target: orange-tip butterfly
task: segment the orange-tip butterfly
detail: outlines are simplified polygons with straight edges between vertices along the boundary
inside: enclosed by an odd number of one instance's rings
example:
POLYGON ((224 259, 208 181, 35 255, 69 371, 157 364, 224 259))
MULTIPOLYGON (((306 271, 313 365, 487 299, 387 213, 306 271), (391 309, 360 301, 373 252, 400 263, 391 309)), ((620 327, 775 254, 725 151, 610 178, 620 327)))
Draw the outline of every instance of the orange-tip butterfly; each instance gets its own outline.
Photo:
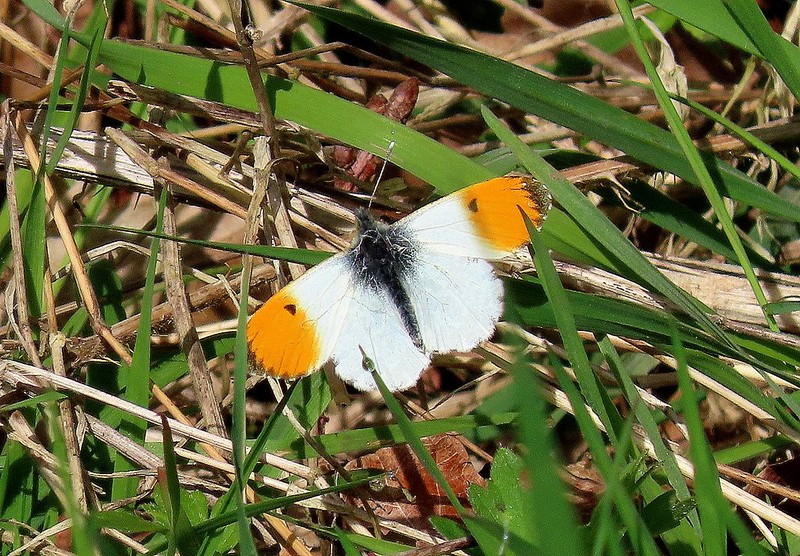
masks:
POLYGON ((363 366, 363 355, 370 357, 390 391, 412 387, 435 353, 469 350, 490 337, 502 313, 503 287, 487 260, 496 260, 520 247, 530 239, 520 208, 538 229, 552 206, 551 198, 545 187, 528 177, 512 176, 480 182, 433 202, 390 226, 374 219, 368 211, 357 211, 358 233, 349 249, 319 264, 278 292, 253 314, 247 326, 248 345, 255 365, 270 375, 286 379, 297 378, 313 372, 332 359, 339 377, 361 390, 376 390, 374 379, 363 366))

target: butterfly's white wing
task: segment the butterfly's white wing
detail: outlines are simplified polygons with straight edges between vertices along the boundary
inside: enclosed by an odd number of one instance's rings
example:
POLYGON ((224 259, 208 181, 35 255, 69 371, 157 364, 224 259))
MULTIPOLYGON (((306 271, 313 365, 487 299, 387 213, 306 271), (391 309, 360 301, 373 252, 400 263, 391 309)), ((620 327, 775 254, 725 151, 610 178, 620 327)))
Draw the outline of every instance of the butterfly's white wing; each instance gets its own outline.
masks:
POLYGON ((403 277, 404 285, 416 315, 425 351, 429 353, 471 349, 491 336, 502 312, 503 285, 494 274, 491 265, 482 259, 497 259, 515 250, 530 239, 521 211, 525 213, 536 227, 540 226, 551 204, 550 196, 542 186, 528 177, 498 178, 473 185, 437 201, 411 214, 396 225, 411 239, 415 247, 413 271, 403 277))
POLYGON ((351 252, 324 261, 271 297, 250 319, 247 330, 248 342, 253 359, 267 374, 287 379, 300 377, 318 369, 331 358, 335 362, 337 375, 360 390, 375 390, 376 386, 369 372, 364 369, 361 348, 372 360, 389 388, 394 391, 412 387, 431 358, 419 350, 404 327, 398 311, 385 290, 371 288, 355 281, 350 259, 351 252))
POLYGON ((417 319, 420 335, 425 351, 429 353, 469 350, 490 337, 502 312, 503 289, 501 281, 495 276, 491 265, 484 260, 440 253, 432 250, 420 250, 415 257, 414 271, 402 278, 404 288, 407 293, 417 319))
POLYGON ((296 378, 317 370, 330 358, 342 329, 355 286, 346 258, 342 255, 338 255, 319 264, 289 284, 274 295, 254 313, 247 326, 248 343, 253 359, 264 372, 282 378, 296 378))
POLYGON ((372 361, 389 389, 393 391, 407 389, 415 384, 419 376, 429 363, 430 356, 421 352, 414 343, 405 328, 398 310, 385 289, 376 289, 362 284, 356 288, 344 319, 343 328, 332 354, 336 367, 336 373, 344 380, 360 390, 373 390, 377 388, 370 372, 364 369, 362 349, 372 361))

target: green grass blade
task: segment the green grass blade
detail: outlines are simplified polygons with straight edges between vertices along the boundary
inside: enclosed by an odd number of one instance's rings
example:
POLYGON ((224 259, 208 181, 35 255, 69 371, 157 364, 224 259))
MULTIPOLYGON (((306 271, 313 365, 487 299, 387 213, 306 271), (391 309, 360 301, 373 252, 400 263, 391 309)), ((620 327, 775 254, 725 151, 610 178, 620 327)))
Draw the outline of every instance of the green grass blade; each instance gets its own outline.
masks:
MULTIPOLYGON (((376 478, 375 474, 365 474, 349 482, 345 482, 327 488, 305 492, 300 494, 286 496, 246 505, 245 510, 246 516, 250 517, 287 507, 302 501, 367 485, 376 478)), ((207 535, 216 530, 236 522, 238 518, 235 510, 218 516, 211 518, 195 527, 196 533, 201 536, 207 535)), ((158 554, 166 548, 166 541, 161 541, 153 544, 150 548, 149 554, 153 555, 158 554)))
MULTIPOLYGON (((29 494, 36 491, 36 470, 33 461, 23 445, 11 439, 4 444, 1 454, 5 460, 0 473, 0 517, 8 523, 31 523, 33 515, 33 507, 35 499, 29 494)), ((15 531, 15 527, 9 527, 10 531, 15 531)))
POLYGON ((375 369, 374 363, 364 354, 364 367, 371 371, 378 388, 403 435, 405 440, 431 476, 435 480, 459 515, 465 515, 465 510, 452 488, 419 437, 415 433, 410 420, 403 410, 400 404, 386 386, 379 373, 379 369, 375 369))
POLYGON ((315 265, 330 257, 332 253, 296 248, 276 247, 261 245, 245 245, 237 243, 231 243, 208 241, 169 235, 163 233, 116 226, 97 225, 93 224, 83 226, 89 228, 97 228, 120 232, 173 241, 214 249, 275 259, 309 265, 315 265))
POLYGON ((55 65, 51 87, 45 114, 39 146, 40 156, 40 167, 34 170, 37 177, 37 182, 41 180, 41 175, 48 168, 47 145, 50 137, 51 131, 57 112, 57 107, 61 86, 61 79, 66 68, 69 49, 69 43, 73 32, 66 26, 63 31, 59 42, 58 55, 55 60, 55 65))
MULTIPOLYGON (((625 187, 632 200, 642 206, 636 215, 666 230, 702 246, 732 262, 736 262, 736 255, 725 235, 719 228, 685 205, 675 200, 653 187, 639 180, 626 180, 625 187)), ((744 247, 750 260, 756 261, 761 269, 777 270, 777 265, 745 244, 744 247)), ((611 195, 603 195, 607 202, 614 202, 611 195)), ((795 168, 800 178, 800 170, 795 168)))
POLYGON ((30 203, 21 230, 23 245, 25 281, 28 297, 28 308, 32 322, 34 325, 42 315, 42 309, 44 290, 44 272, 46 260, 47 210, 43 184, 39 181, 34 184, 30 203))
POLYGON ((235 481, 231 489, 234 493, 236 505, 237 524, 240 542, 239 549, 244 556, 256 556, 257 553, 245 507, 245 492, 249 475, 246 469, 246 430, 247 424, 246 405, 248 366, 249 359, 246 330, 248 317, 247 306, 252 265, 252 259, 248 257, 245 261, 242 276, 238 311, 237 332, 234 349, 235 362, 233 386, 233 400, 231 434, 233 460, 235 469, 235 481))
POLYGON ((611 440, 612 444, 616 445, 618 440, 617 436, 621 423, 618 415, 609 405, 606 392, 601 392, 600 386, 592 369, 582 341, 578 333, 574 316, 559 278, 550 258, 549 253, 538 233, 528 225, 532 238, 534 264, 556 319, 557 328, 582 391, 588 403, 602 421, 611 440))
MULTIPOLYGON (((20 218, 24 218, 27 213, 34 191, 34 181, 30 170, 24 168, 16 170, 15 177, 15 183, 17 195, 17 206, 20 218)), ((5 269, 8 265, 11 255, 10 224, 9 208, 7 200, 4 195, 2 206, 0 210, 0 261, 5 269)))
POLYGON ((727 448, 715 450, 714 455, 715 461, 722 464, 733 465, 748 459, 766 455, 783 449, 794 443, 788 437, 778 434, 760 440, 747 442, 727 448))
MULTIPOLYGON (((270 418, 260 432, 256 440, 252 443, 250 451, 245 458, 241 470, 236 472, 243 478, 248 478, 258 465, 260 456, 265 450, 265 446, 270 438, 275 424, 278 423, 284 409, 291 397, 299 382, 295 382, 277 405, 270 418)), ((237 514, 237 523, 242 526, 243 519, 239 512, 239 508, 245 506, 238 501, 242 500, 242 493, 238 487, 229 489, 217 502, 212 509, 211 516, 216 517, 225 514, 233 506, 237 514)), ((197 554, 202 555, 209 555, 218 554, 217 546, 221 540, 220 535, 224 530, 220 529, 207 537, 197 554)))
MULTIPOLYGON (((627 532, 635 554, 655 555, 659 553, 650 533, 638 514, 624 487, 621 483, 620 478, 614 471, 614 465, 606 450, 600 431, 591 417, 578 390, 569 378, 557 357, 551 353, 550 360, 553 371, 562 389, 567 396, 573 409, 573 413, 596 464, 607 486, 609 496, 613 498, 614 507, 618 510, 623 529, 627 532)), ((537 245, 534 237, 534 251, 543 245, 537 245)))
MULTIPOLYGON (((650 410, 645 403, 623 365, 622 361, 607 336, 601 336, 598 345, 616 378, 638 422, 653 445, 656 458, 662 468, 680 503, 690 503, 692 496, 672 451, 667 448, 663 441, 659 427, 650 410)), ((701 529, 696 511, 692 510, 687 517, 693 527, 686 527, 683 522, 677 527, 681 529, 676 535, 681 537, 664 541, 672 546, 679 545, 681 553, 686 550, 690 553, 698 554, 702 550, 699 541, 701 529)), ((659 486, 658 493, 664 492, 659 486)))
POLYGON ((669 97, 683 103, 724 127, 732 134, 777 162, 781 169, 793 175, 796 179, 800 180, 800 169, 792 161, 768 144, 746 129, 738 125, 729 119, 697 102, 671 93, 669 97))
POLYGON ((46 0, 23 0, 23 3, 34 13, 44 20, 44 22, 58 30, 63 32, 65 25, 65 19, 61 14, 54 6, 54 5, 46 0))
MULTIPOLYGON (((764 58, 764 54, 737 22, 725 6, 726 2, 722 0, 705 0, 701 2, 688 2, 684 0, 653 0, 649 3, 676 16, 684 22, 717 37, 746 52, 764 58)), ((797 58, 800 54, 800 49, 787 40, 777 37, 781 40, 780 47, 790 57, 797 58)))
POLYGON ((167 553, 174 554, 176 548, 182 554, 197 554, 200 545, 200 541, 192 525, 186 512, 181 506, 181 488, 177 471, 177 461, 174 449, 174 443, 168 419, 162 414, 161 418, 162 426, 162 445, 164 453, 164 468, 166 479, 166 485, 161 483, 167 503, 170 509, 169 516, 171 528, 167 553))
MULTIPOLYGON (((688 372, 686 353, 677 333, 673 333, 677 374, 685 420, 689 434, 690 451, 695 469, 694 484, 698 508, 703 527, 703 545, 705 554, 722 556, 726 554, 726 536, 727 528, 724 514, 730 511, 723 497, 717 470, 704 430, 693 385, 688 372)), ((670 329, 674 330, 674 319, 669 319, 670 329)))
POLYGON ((778 328, 773 316, 765 308, 767 300, 737 233, 730 215, 717 187, 722 178, 717 174, 717 181, 712 178, 713 167, 707 167, 699 152, 692 142, 646 49, 635 22, 629 0, 615 0, 634 47, 651 81, 657 99, 672 132, 708 199, 732 247, 763 312, 767 323, 773 331, 777 332, 778 328))
MULTIPOLYGON (((46 171, 49 175, 53 173, 70 139, 72 133, 82 113, 82 109, 91 86, 91 78, 101 47, 105 30, 104 20, 97 28, 89 46, 83 74, 79 83, 75 98, 73 99, 70 111, 64 123, 62 132, 46 164, 46 171)), ((56 94, 59 90, 54 87, 56 94)), ((60 75, 58 68, 56 74, 60 75)), ((64 52, 66 56, 66 48, 64 52)))
POLYGON ((510 370, 514 381, 513 385, 519 416, 517 420, 519 441, 526 447, 522 457, 529 478, 533 478, 526 499, 527 503, 526 514, 530 516, 530 526, 533 530, 542 555, 586 554, 578 527, 574 509, 567 501, 565 489, 553 457, 557 451, 551 433, 547 428, 546 405, 540 393, 540 384, 526 360, 518 356, 510 370), (559 534, 551 533, 559 530, 559 534))
MULTIPOLYGON (((150 371, 151 351, 150 340, 152 300, 155 281, 157 261, 160 245, 159 239, 152 244, 141 305, 141 315, 131 365, 121 365, 120 372, 126 376, 124 399, 143 407, 148 407, 150 395, 150 371)), ((147 425, 144 420, 121 413, 119 428, 130 438, 143 444, 147 425)), ((135 477, 118 479, 113 482, 112 499, 128 498, 135 494, 139 482, 135 477)), ((157 232, 161 232, 166 201, 166 191, 163 190, 158 204, 157 225, 157 232)), ((116 454, 114 472, 128 471, 135 468, 120 454, 116 454)))
MULTIPOLYGON (((619 480, 612 461, 607 455, 601 435, 585 408, 583 399, 555 357, 551 356, 554 369, 562 388, 569 398, 585 439, 596 459, 597 466, 607 483, 608 494, 614 498, 617 507, 635 550, 648 554, 658 554, 652 538, 637 513, 624 488, 619 480)), ((531 240, 535 265, 544 285, 545 290, 560 324, 559 330, 581 389, 586 393, 597 387, 596 378, 589 365, 585 350, 578 334, 574 319, 556 271, 546 247, 538 233, 531 233, 531 240)), ((607 428, 606 432, 612 440, 622 431, 618 419, 612 420, 604 404, 603 398, 598 395, 596 414, 607 428)), ((591 406, 592 400, 587 393, 587 398, 591 406)))
MULTIPOLYGON (((431 420, 417 421, 410 423, 415 437, 426 437, 449 432, 456 432, 475 442, 486 442, 496 439, 509 430, 517 417, 515 412, 489 415, 467 415, 431 420)), ((376 450, 380 447, 402 443, 404 439, 403 433, 397 425, 377 425, 367 428, 348 430, 319 436, 315 438, 329 454, 350 454, 376 450)), ((269 442, 265 445, 272 451, 285 451, 293 457, 300 459, 307 459, 316 455, 312 447, 306 444, 302 438, 297 438, 288 447, 282 442, 269 442)))
POLYGON ((345 556, 361 556, 361 554, 354 543, 342 529, 336 528, 337 533, 337 537, 340 543, 345 556))
MULTIPOLYGON (((441 193, 448 193, 465 186, 494 176, 490 171, 473 161, 456 153, 445 146, 403 125, 383 117, 359 105, 298 83, 265 74, 265 86, 276 117, 294 121, 325 135, 384 157, 391 142, 395 142, 391 157, 393 163, 410 171, 435 187, 441 193)), ((99 59, 118 75, 129 80, 171 92, 205 98, 247 110, 256 111, 257 107, 245 69, 240 66, 223 64, 195 57, 112 41, 103 41, 99 59)))
POLYGON ((553 196, 572 216, 584 229, 587 234, 595 238, 598 244, 604 246, 617 260, 620 267, 629 269, 627 277, 650 288, 676 303, 707 331, 736 351, 738 349, 723 330, 716 325, 698 305, 697 301, 675 285, 656 269, 621 233, 605 216, 600 210, 591 203, 568 181, 555 178, 556 172, 543 158, 523 144, 487 110, 483 110, 484 117, 492 129, 516 154, 525 167, 548 188, 553 196))

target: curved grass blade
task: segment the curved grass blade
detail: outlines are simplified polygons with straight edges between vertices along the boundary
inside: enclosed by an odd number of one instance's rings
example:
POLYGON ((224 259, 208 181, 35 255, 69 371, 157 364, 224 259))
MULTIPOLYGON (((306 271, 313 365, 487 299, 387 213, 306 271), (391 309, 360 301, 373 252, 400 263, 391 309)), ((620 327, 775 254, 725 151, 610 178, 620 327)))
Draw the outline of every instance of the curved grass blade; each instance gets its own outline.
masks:
POLYGON ((192 239, 179 237, 161 233, 117 226, 110 226, 95 224, 82 226, 84 227, 99 228, 118 232, 142 235, 153 238, 173 241, 242 254, 246 254, 309 265, 316 265, 334 254, 331 253, 297 248, 277 247, 258 245, 248 245, 192 239))
MULTIPOLYGON (((641 209, 636 211, 637 216, 662 228, 708 249, 717 255, 722 256, 731 261, 736 261, 736 255, 723 233, 712 223, 703 218, 690 208, 666 195, 657 189, 639 180, 633 179, 625 182, 625 187, 632 200, 641 205, 641 209)), ((778 270, 777 264, 768 260, 745 244, 744 248, 750 260, 755 261, 760 269, 778 270)), ((609 202, 613 200, 610 195, 603 195, 609 202)))
MULTIPOLYGON (((245 505, 245 513, 247 517, 253 517, 268 512, 284 508, 296 503, 313 498, 344 491, 366 485, 375 479, 377 475, 373 474, 365 474, 348 482, 338 484, 327 488, 305 492, 300 494, 290 495, 251 504, 245 505)), ((211 518, 195 527, 195 533, 202 536, 233 523, 237 520, 236 511, 230 511, 218 516, 211 518)), ((167 541, 160 541, 152 546, 147 554, 152 555, 158 554, 166 548, 167 541)))
MULTIPOLYGON (((686 23, 721 39, 740 49, 765 59, 764 54, 732 16, 723 0, 705 0, 701 2, 688 2, 684 0, 651 0, 649 3, 656 7, 674 15, 686 23)), ((800 48, 779 36, 780 42, 780 48, 791 58, 797 59, 800 54, 800 48)))
MULTIPOLYGON (((671 133, 580 91, 541 76, 521 67, 470 49, 416 33, 348 12, 296 2, 291 2, 329 20, 361 33, 371 39, 444 73, 484 94, 579 132, 600 142, 619 149, 646 163, 677 175, 693 183, 697 183, 697 176, 671 133)), ((741 172, 709 153, 703 152, 703 159, 720 177, 721 194, 794 221, 800 221, 800 212, 741 172)))
POLYGON ((464 516, 466 511, 448 482, 430 454, 414 431, 410 420, 393 394, 389 391, 374 364, 367 356, 363 354, 365 368, 371 372, 380 392, 410 448, 420 460, 430 475, 437 483, 447 497, 450 503, 460 516, 464 516))
POLYGON ((765 308, 767 300, 759 281, 743 247, 725 203, 718 189, 721 176, 715 172, 715 168, 707 165, 707 160, 702 159, 698 150, 692 142, 646 49, 635 22, 629 0, 615 0, 620 14, 631 38, 634 48, 644 66, 653 87, 654 92, 671 130, 707 197, 744 272, 765 317, 767 323, 772 330, 778 332, 778 327, 774 318, 765 308), (716 180, 712 177, 712 173, 718 176, 716 180))
POLYGON ((713 322, 696 300, 684 292, 656 269, 621 233, 617 228, 568 181, 553 177, 558 173, 546 161, 516 138, 490 111, 483 109, 483 115, 489 125, 498 137, 512 149, 526 168, 549 189, 554 198, 564 207, 581 226, 588 235, 594 237, 618 262, 619 267, 628 269, 628 277, 676 303, 706 331, 735 351, 740 351, 726 333, 713 322))
MULTIPOLYGON (((46 171, 49 175, 53 173, 70 139, 71 134, 75 127, 81 114, 91 83, 92 74, 102 45, 105 26, 104 21, 97 28, 88 48, 87 57, 84 66, 84 70, 79 83, 76 95, 72 102, 72 106, 64 124, 64 128, 46 164, 46 171)), ((57 96, 58 87, 53 86, 57 96)), ((46 145, 44 139, 41 144, 46 145)), ((55 106, 51 97, 52 106, 55 106)))
POLYGON ((719 477, 703 427, 693 386, 688 370, 686 353, 677 333, 674 319, 669 319, 669 328, 672 333, 678 380, 684 411, 684 417, 689 433, 689 448, 695 468, 695 479, 694 483, 698 509, 703 528, 703 546, 705 554, 724 556, 726 552, 726 537, 727 529, 724 514, 730 511, 723 497, 719 477))
MULTIPOLYGON (((395 143, 391 157, 393 163, 408 170, 432 185, 441 193, 445 194, 470 184, 494 177, 490 171, 480 165, 406 126, 390 120, 359 105, 298 83, 265 74, 265 87, 276 117, 293 121, 337 140, 384 157, 391 142, 395 143)), ((103 41, 99 59, 116 74, 131 81, 172 92, 216 101, 252 112, 258 110, 245 70, 240 66, 223 64, 210 60, 113 41, 103 41)))
MULTIPOLYGON (((158 257, 160 246, 159 241, 154 241, 151 250, 141 302, 141 315, 131 364, 122 364, 121 373, 126 377, 124 399, 143 407, 148 407, 150 395, 150 374, 151 352, 150 338, 152 303, 158 257)), ((133 417, 118 410, 111 410, 117 416, 119 427, 129 438, 140 443, 144 442, 147 423, 142 419, 133 417)), ((116 479, 112 485, 112 500, 127 498, 135 495, 138 484, 136 477, 116 479)), ((163 190, 159 200, 156 230, 160 233, 163 223, 163 216, 166 205, 166 190, 163 190)), ((134 469, 130 462, 121 454, 117 452, 114 467, 115 472, 129 471, 134 469)))
POLYGON ((796 63, 797 53, 791 54, 782 46, 786 41, 772 29, 758 5, 752 0, 728 0, 723 4, 739 26, 757 47, 767 61, 774 67, 796 99, 800 98, 800 69, 796 63))
POLYGON ((586 549, 579 533, 574 509, 567 501, 564 485, 553 457, 557 450, 551 433, 548 429, 546 405, 540 391, 540 385, 534 372, 521 356, 511 365, 511 372, 514 382, 514 395, 519 413, 517 420, 519 440, 525 447, 522 458, 529 477, 535 477, 524 498, 528 503, 525 514, 530 516, 530 523, 543 555, 586 554, 586 549), (560 533, 556 535, 550 534, 557 529, 560 533))

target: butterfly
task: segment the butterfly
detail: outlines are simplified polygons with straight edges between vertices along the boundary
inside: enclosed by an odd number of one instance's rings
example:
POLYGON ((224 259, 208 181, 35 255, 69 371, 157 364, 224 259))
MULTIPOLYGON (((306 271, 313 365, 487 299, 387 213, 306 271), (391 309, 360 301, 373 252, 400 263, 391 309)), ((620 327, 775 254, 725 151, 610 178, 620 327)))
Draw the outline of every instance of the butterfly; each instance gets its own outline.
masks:
POLYGON ((530 240, 521 211, 540 229, 553 202, 546 188, 528 176, 508 176, 477 183, 433 202, 391 225, 378 221, 366 210, 356 211, 358 233, 349 248, 319 264, 275 294, 254 313, 247 325, 247 339, 251 358, 257 368, 274 377, 292 379, 308 375, 332 359, 337 375, 360 390, 373 390, 377 388, 370 372, 364 368, 364 356, 368 356, 390 391, 404 390, 414 385, 434 354, 470 350, 492 335, 503 310, 503 287, 490 262, 513 252, 530 240))

